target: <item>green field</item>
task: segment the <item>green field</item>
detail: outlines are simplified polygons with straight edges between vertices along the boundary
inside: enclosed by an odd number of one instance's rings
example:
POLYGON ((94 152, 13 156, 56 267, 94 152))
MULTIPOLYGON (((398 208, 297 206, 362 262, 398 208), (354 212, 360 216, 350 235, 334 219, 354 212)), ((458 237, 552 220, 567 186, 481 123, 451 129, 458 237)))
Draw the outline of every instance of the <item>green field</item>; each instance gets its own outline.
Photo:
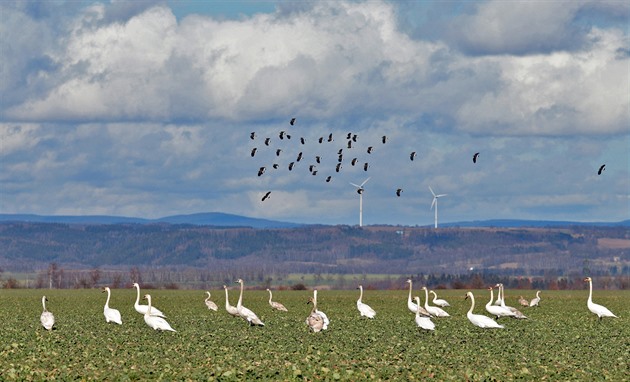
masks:
MULTIPOLYGON (((352 380, 381 379, 414 380, 515 380, 630 380, 630 292, 594 290, 594 301, 606 306, 621 318, 599 321, 586 308, 587 291, 543 291, 540 309, 522 309, 530 318, 526 320, 501 319, 507 327, 502 330, 483 330, 472 325, 464 316, 470 305, 462 290, 439 291, 440 296, 450 301, 451 318, 435 319, 436 332, 422 332, 415 326, 414 316, 406 307, 407 291, 365 291, 364 300, 378 312, 375 320, 360 319, 355 303, 359 291, 320 291, 319 307, 332 321, 327 332, 309 333, 304 321, 311 308, 306 302, 312 291, 276 291, 273 298, 289 307, 289 313, 271 311, 265 291, 245 291, 244 304, 257 313, 265 323, 266 327, 248 327, 243 320, 231 317, 224 311, 224 291, 213 291, 213 299, 220 307, 218 313, 206 310, 203 291, 152 290, 153 302, 168 315, 168 320, 177 333, 152 331, 134 309, 135 291, 129 290, 112 290, 111 307, 120 309, 124 325, 106 324, 102 312, 106 295, 97 290, 0 290, 0 380, 254 380, 352 380), (43 293, 50 298, 47 307, 56 317, 56 329, 48 333, 39 323, 43 293)), ((476 313, 483 313, 488 291, 474 291, 477 301, 476 313)), ((517 306, 516 298, 522 291, 533 297, 532 291, 506 290, 508 305, 517 306)), ((233 289, 229 298, 234 306, 239 295, 233 289)))

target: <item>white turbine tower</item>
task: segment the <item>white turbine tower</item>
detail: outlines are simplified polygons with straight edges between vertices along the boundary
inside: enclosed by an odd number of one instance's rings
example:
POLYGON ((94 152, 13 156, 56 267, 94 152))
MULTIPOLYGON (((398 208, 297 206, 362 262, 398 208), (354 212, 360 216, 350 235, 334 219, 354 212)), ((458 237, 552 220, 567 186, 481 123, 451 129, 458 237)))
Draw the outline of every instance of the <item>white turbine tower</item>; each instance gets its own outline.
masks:
POLYGON ((446 194, 438 194, 437 196, 429 185, 429 188, 433 196, 433 200, 431 206, 432 210, 435 206, 435 210, 434 227, 438 229, 438 198, 448 195, 446 194))
POLYGON ((363 207, 362 198, 364 190, 363 186, 369 181, 371 177, 369 177, 363 181, 360 185, 355 184, 350 182, 350 184, 356 187, 357 188, 357 192, 359 195, 359 227, 362 227, 362 213, 363 207))

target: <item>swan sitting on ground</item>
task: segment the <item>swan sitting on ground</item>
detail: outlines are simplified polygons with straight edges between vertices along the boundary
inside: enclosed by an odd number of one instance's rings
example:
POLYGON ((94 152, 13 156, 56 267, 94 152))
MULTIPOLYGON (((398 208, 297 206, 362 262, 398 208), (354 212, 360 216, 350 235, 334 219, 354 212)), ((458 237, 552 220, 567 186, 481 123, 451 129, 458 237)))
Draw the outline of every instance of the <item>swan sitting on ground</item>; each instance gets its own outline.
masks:
POLYGON ((104 315, 107 323, 112 322, 122 325, 122 321, 120 311, 109 307, 109 303, 111 294, 109 287, 104 287, 102 292, 107 292, 107 299, 104 306, 104 315))
MULTIPOLYGON (((133 283, 133 287, 136 288, 137 292, 137 297, 134 306, 135 310, 139 313, 144 315, 148 310, 148 305, 142 305, 139 303, 140 297, 140 288, 138 283, 133 283)), ((154 307, 152 307, 151 311, 151 315, 165 318, 166 317, 158 308, 154 307)))
POLYGON ((536 293, 536 297, 531 300, 529 304, 530 307, 534 307, 534 306, 538 307, 541 299, 539 295, 541 292, 539 289, 536 293))
POLYGON ((307 304, 312 303, 313 307, 309 315, 306 319, 306 323, 312 331, 316 333, 322 330, 324 325, 324 321, 321 315, 317 313, 317 305, 316 301, 313 297, 309 297, 307 304))
POLYGON ((406 281, 409 285, 409 291, 407 304, 408 308, 411 312, 416 313, 419 307, 420 313, 421 315, 429 317, 432 317, 430 313, 426 311, 423 307, 419 306, 412 301, 412 281, 413 280, 409 279, 406 281))
POLYGON ((53 328, 55 321, 54 315, 51 312, 47 311, 45 303, 47 300, 46 296, 43 296, 42 299, 43 311, 40 317, 40 321, 44 328, 49 331, 53 328))
POLYGON ((432 301, 434 305, 441 307, 447 307, 451 305, 446 301, 447 300, 437 298, 437 293, 432 290, 429 291, 430 294, 433 294, 434 297, 432 301))
MULTIPOLYGON (((435 329, 435 325, 431 320, 430 318, 425 316, 421 316, 419 309, 416 312, 415 318, 415 322, 417 326, 423 329, 432 331, 435 329)), ((418 296, 415 296, 416 306, 420 307, 420 300, 418 296)))
POLYGON ((222 285, 225 291, 225 308, 227 312, 231 315, 235 317, 240 317, 240 316, 236 307, 229 304, 228 293, 228 288, 226 285, 222 285))
POLYGON ((428 290, 425 286, 421 289, 425 291, 425 302, 424 306, 425 310, 429 312, 432 315, 436 317, 450 317, 450 316, 447 312, 440 308, 435 306, 429 306, 428 303, 428 290))
MULTIPOLYGON (((322 330, 327 330, 330 321, 326 314, 323 312, 319 310, 316 310, 316 313, 320 315, 322 318, 323 319, 323 323, 322 330)), ((316 306, 317 304, 317 291, 315 288, 313 291, 313 299, 315 303, 316 306)))
POLYGON ((362 285, 358 285, 358 289, 360 289, 360 294, 359 299, 358 299, 356 304, 361 316, 364 316, 370 318, 374 318, 376 314, 375 310, 368 305, 362 302, 363 290, 363 289, 362 285))
POLYGON ((211 293, 208 291, 206 291, 206 294, 209 296, 204 300, 205 304, 209 310, 217 311, 218 309, 218 307, 216 303, 210 300, 211 296, 211 293))
POLYGON ((148 302, 148 308, 144 316, 144 320, 147 325, 155 330, 166 331, 171 331, 176 332, 170 325, 163 317, 152 314, 151 300, 151 296, 147 293, 144 297, 148 302))
POLYGON ((269 292, 269 303, 273 310, 274 309, 279 311, 283 311, 287 312, 288 310, 284 305, 278 302, 274 301, 272 301, 272 292, 269 288, 265 289, 269 292))
POLYGON ((486 316, 472 313, 475 305, 474 295, 470 291, 466 293, 465 299, 470 298, 471 300, 471 307, 467 313, 467 317, 471 323, 481 328, 504 328, 504 326, 499 324, 491 318, 486 316))
POLYGON ((604 317, 608 317, 619 318, 610 311, 610 310, 603 306, 592 302, 592 281, 591 277, 588 277, 583 280, 589 283, 589 296, 587 302, 587 306, 590 311, 598 316, 600 321, 604 317))
POLYGON ((518 300, 520 305, 525 307, 529 307, 529 302, 525 299, 524 299, 522 295, 520 297, 519 295, 519 300, 518 300))
POLYGON ((239 315, 244 319, 251 325, 265 326, 264 324, 258 317, 254 312, 247 308, 242 305, 242 301, 243 293, 244 283, 242 279, 238 279, 236 282, 240 284, 240 295, 237 304, 237 310, 239 315))
POLYGON ((485 307, 488 312, 496 317, 497 321, 500 317, 513 317, 515 314, 506 308, 504 308, 501 306, 492 305, 493 297, 493 288, 489 286, 488 290, 490 291, 490 299, 488 303, 487 303, 485 307))

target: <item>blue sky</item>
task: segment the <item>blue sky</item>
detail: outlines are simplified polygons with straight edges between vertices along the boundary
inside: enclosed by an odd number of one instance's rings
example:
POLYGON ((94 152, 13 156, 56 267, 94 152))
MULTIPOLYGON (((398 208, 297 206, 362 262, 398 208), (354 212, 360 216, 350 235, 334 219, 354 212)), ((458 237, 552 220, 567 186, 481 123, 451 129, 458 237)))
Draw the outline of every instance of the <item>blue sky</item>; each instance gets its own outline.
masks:
POLYGON ((370 177, 363 194, 365 224, 427 225, 433 222, 430 187, 447 195, 438 202, 440 222, 491 219, 532 219, 590 221, 616 221, 630 218, 630 45, 628 34, 630 6, 624 1, 399 1, 174 1, 0 2, 0 213, 71 214, 102 214, 155 218, 170 215, 214 211, 303 223, 358 224, 359 197, 353 186, 370 177), (358 136, 349 149, 347 133, 358 136), (478 163, 472 163, 473 153, 480 152, 478 163), (335 170, 342 149, 340 172, 335 170), (278 137, 284 130, 292 139, 278 137), (596 172, 605 162, 603 175, 596 172), (271 190, 270 199, 260 201, 271 190))

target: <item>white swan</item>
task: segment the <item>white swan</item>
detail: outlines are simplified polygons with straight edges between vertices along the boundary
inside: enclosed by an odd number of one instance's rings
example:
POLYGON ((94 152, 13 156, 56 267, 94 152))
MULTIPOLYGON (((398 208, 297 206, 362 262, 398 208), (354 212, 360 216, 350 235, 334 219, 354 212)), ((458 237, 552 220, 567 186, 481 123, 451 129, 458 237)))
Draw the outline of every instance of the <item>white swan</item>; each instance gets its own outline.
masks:
POLYGON ((51 312, 47 311, 45 303, 47 300, 46 296, 43 296, 42 299, 43 311, 40 317, 40 321, 44 328, 49 331, 53 328, 55 321, 54 315, 51 312))
POLYGON ((114 309, 109 307, 109 303, 111 294, 110 289, 109 287, 104 287, 102 292, 107 292, 107 299, 104 306, 104 315, 107 323, 112 322, 122 325, 122 321, 120 312, 116 309, 114 309))
POLYGON ((247 308, 242 305, 242 301, 243 293, 244 283, 242 279, 238 279, 236 282, 240 284, 240 295, 237 304, 237 309, 239 316, 246 320, 250 325, 255 325, 264 326, 264 324, 258 317, 254 312, 247 308))
POLYGON ((536 293, 536 297, 531 300, 529 304, 530 307, 534 307, 534 306, 538 307, 541 299, 539 295, 541 292, 539 289, 536 293))
POLYGON ((236 307, 229 304, 228 293, 228 288, 226 285, 222 285, 225 291, 225 308, 227 312, 231 315, 235 317, 240 317, 240 316, 236 307))
POLYGON ((153 314, 152 309, 151 297, 148 293, 143 297, 148 301, 147 310, 144 315, 144 320, 147 325, 155 330, 166 331, 171 331, 176 332, 164 318, 153 314))
POLYGON ((204 300, 205 304, 209 310, 217 311, 218 309, 218 307, 216 303, 210 300, 211 296, 211 293, 208 291, 206 291, 206 294, 209 296, 204 300))
POLYGON ((376 314, 375 310, 368 305, 362 302, 363 290, 363 289, 362 285, 358 285, 358 289, 360 289, 360 294, 359 299, 358 299, 356 304, 361 316, 364 316, 370 318, 374 318, 376 314))
MULTIPOLYGON (((432 331, 435 329, 435 325, 431 320, 430 318, 425 316, 421 316, 419 309, 416 312, 415 318, 415 322, 417 326, 423 329, 432 331)), ((420 300, 418 296, 415 296, 416 306, 420 308, 420 300)))
MULTIPOLYGON (((503 297, 501 293, 501 292, 500 288, 499 291, 497 295, 497 298, 493 305, 497 306, 501 306, 501 305, 503 302, 503 297)), ((496 284, 495 287, 498 287, 499 285, 500 284, 496 284)))
POLYGON ((474 295, 470 291, 466 293, 465 299, 470 298, 471 300, 471 307, 467 313, 467 317, 471 323, 481 328, 504 328, 504 326, 499 324, 491 318, 486 316, 472 313, 475 305, 474 295))
POLYGON ((485 306, 486 310, 491 314, 497 317, 495 318, 498 319, 501 317, 511 317, 515 315, 514 313, 507 309, 500 306, 492 305, 493 299, 494 299, 493 294, 493 288, 489 286, 488 290, 490 291, 490 299, 486 305, 485 306))
POLYGON ((498 288, 499 286, 499 292, 501 296, 501 307, 507 309, 513 313, 515 313, 514 314, 513 318, 520 319, 526 319, 528 318, 524 314, 514 307, 508 306, 505 303, 505 296, 503 284, 497 284, 498 288))
POLYGON ((434 297, 432 301, 434 304, 435 305, 441 307, 447 307, 451 305, 446 301, 447 300, 437 298, 437 293, 432 290, 430 290, 429 293, 434 295, 434 297))
POLYGON ((587 306, 590 311, 598 316, 600 320, 604 317, 608 317, 619 318, 610 311, 610 310, 603 306, 592 302, 592 281, 591 277, 588 277, 583 280, 589 283, 589 296, 587 302, 587 306))
POLYGON ((269 292, 269 303, 273 310, 274 309, 275 309, 279 311, 288 311, 288 309, 282 304, 278 302, 274 301, 272 301, 272 292, 269 288, 265 289, 269 292))
POLYGON ((425 302, 424 306, 425 310, 429 312, 432 315, 436 317, 450 317, 450 316, 447 312, 440 308, 435 306, 429 306, 428 303, 428 290, 425 286, 421 288, 425 291, 425 302))
MULTIPOLYGON (((316 310, 316 313, 320 315, 322 317, 323 321, 322 331, 323 330, 327 330, 330 321, 326 314, 323 312, 319 310, 316 310)), ((315 304, 316 306, 317 304, 317 291, 315 288, 313 292, 313 297, 315 304)))
POLYGON ((309 301, 306 303, 312 303, 313 307, 309 315, 306 319, 306 323, 312 331, 316 333, 322 330, 324 325, 324 321, 321 315, 317 313, 317 305, 316 301, 313 297, 309 297, 309 301))
MULTIPOLYGON (((137 292, 137 297, 134 306, 135 310, 139 313, 144 315, 148 310, 148 305, 142 305, 139 303, 140 297, 140 288, 138 283, 133 283, 133 287, 136 288, 137 292)), ((162 317, 166 317, 158 308, 154 307, 152 307, 151 312, 152 315, 162 317)))
POLYGON ((420 314, 424 316, 431 317, 431 314, 424 309, 423 307, 419 306, 415 303, 412 300, 411 293, 412 295, 412 281, 413 280, 409 279, 406 281, 409 285, 409 291, 407 304, 408 308, 411 312, 415 313, 419 310, 420 310, 420 314))

